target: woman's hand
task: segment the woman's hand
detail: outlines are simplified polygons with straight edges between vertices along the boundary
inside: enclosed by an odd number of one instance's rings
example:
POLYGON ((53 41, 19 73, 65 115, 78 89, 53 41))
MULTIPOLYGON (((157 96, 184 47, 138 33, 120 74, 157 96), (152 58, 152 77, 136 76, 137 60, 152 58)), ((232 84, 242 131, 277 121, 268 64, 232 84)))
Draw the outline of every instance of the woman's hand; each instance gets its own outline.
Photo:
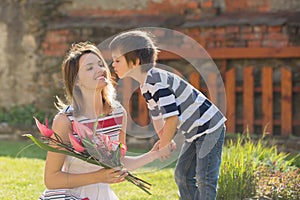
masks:
POLYGON ((116 183, 123 182, 128 174, 126 170, 110 169, 101 169, 97 172, 99 173, 99 177, 98 175, 94 178, 98 178, 98 182, 111 184, 116 183))
POLYGON ((169 144, 164 147, 160 148, 160 141, 157 141, 154 145, 151 150, 151 152, 155 152, 157 157, 158 159, 159 157, 160 161, 163 161, 169 158, 171 154, 176 148, 176 144, 174 140, 172 140, 169 144))

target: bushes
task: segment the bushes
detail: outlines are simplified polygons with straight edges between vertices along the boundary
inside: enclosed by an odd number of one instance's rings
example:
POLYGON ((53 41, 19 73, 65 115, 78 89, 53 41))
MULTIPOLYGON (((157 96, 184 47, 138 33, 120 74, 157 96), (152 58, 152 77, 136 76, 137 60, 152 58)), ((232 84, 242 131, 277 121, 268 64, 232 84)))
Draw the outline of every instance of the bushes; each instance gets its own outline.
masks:
POLYGON ((2 108, 1 110, 0 108, 0 122, 5 122, 11 125, 31 126, 35 124, 34 123, 33 116, 36 116, 39 120, 43 121, 46 115, 46 113, 38 110, 34 105, 30 104, 31 105, 19 106, 15 106, 11 108, 7 109, 2 108))
POLYGON ((295 200, 300 198, 300 178, 299 169, 289 169, 284 171, 272 169, 270 166, 263 166, 263 165, 258 168, 257 174, 256 176, 258 180, 257 189, 257 193, 259 197, 266 196, 272 199, 273 200, 282 200, 291 199, 289 200, 295 199, 295 200))
POLYGON ((263 137, 256 142, 255 142, 248 137, 239 136, 235 142, 231 139, 224 147, 218 188, 218 199, 231 200, 240 199, 255 198, 288 199, 299 199, 300 195, 298 191, 300 191, 300 187, 299 183, 300 175, 296 167, 292 166, 293 160, 288 160, 287 158, 288 154, 277 152, 276 146, 268 147, 264 144, 263 137))

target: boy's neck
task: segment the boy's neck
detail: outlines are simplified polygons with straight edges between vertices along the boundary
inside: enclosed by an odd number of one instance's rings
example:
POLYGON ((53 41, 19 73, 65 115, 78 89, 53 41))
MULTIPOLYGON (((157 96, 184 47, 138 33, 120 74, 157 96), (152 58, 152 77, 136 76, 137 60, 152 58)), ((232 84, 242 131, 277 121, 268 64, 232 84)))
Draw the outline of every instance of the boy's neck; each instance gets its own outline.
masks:
POLYGON ((133 68, 127 76, 128 76, 134 79, 139 82, 140 85, 142 85, 145 81, 147 74, 147 72, 142 72, 140 68, 133 68))

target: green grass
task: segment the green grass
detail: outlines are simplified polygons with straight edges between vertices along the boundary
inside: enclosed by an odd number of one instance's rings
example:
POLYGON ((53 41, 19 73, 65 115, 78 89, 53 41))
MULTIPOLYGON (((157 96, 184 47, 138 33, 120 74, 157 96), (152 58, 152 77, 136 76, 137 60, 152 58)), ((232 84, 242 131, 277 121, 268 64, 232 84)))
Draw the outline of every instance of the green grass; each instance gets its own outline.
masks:
MULTIPOLYGON (((37 199, 40 194, 44 191, 45 187, 43 181, 43 172, 45 161, 40 159, 26 158, 22 158, 0 157, 0 172, 1 170, 0 179, 0 199, 3 200, 28 200, 37 199)), ((125 200, 137 200, 172 199, 176 199, 176 186, 173 180, 173 169, 166 169, 158 172, 139 174, 138 176, 148 181, 153 184, 151 190, 153 194, 151 196, 145 193, 131 183, 125 182, 119 184, 115 184, 111 186, 120 199, 125 200)))
MULTIPOLYGON (((0 200, 28 200, 37 199, 41 193, 45 190, 43 179, 46 152, 37 147, 30 142, 20 141, 0 141, 0 200)), ((167 168, 159 171, 148 173, 142 173, 136 174, 141 178, 151 183, 152 183, 151 191, 152 195, 147 194, 137 187, 130 183, 125 181, 126 182, 111 185, 112 188, 117 195, 122 200, 135 200, 177 199, 177 188, 174 179, 174 168, 167 168)))
MULTIPOLYGON (((240 138, 234 141, 229 141, 224 148, 219 182, 218 199, 227 200, 243 199, 257 194, 257 187, 263 188, 267 185, 257 185, 263 182, 257 182, 257 174, 260 172, 258 167, 268 167, 266 173, 281 173, 269 180, 270 174, 258 177, 261 180, 272 183, 280 177, 293 177, 285 182, 278 182, 276 186, 279 191, 275 193, 266 193, 272 195, 273 199, 280 199, 278 196, 286 192, 299 191, 299 186, 295 181, 299 180, 299 172, 290 175, 286 173, 292 164, 298 169, 300 158, 286 154, 278 153, 275 146, 269 147, 265 147, 263 140, 255 141, 240 138), (284 191, 279 188, 283 183, 290 191, 284 191), (289 183, 293 183, 290 187, 289 183)), ((44 191, 43 174, 44 169, 46 152, 38 148, 29 141, 0 141, 0 199, 3 200, 28 200, 37 199, 40 194, 44 191)), ((177 199, 177 188, 174 179, 174 164, 162 170, 146 173, 138 173, 139 177, 153 184, 151 189, 152 195, 148 195, 138 188, 129 182, 110 185, 114 191, 121 200, 134 200, 177 199)), ((293 198, 287 195, 288 199, 298 199, 299 195, 293 198)), ((262 195, 267 194, 260 189, 262 195)))
POLYGON ((20 199, 28 200, 37 199, 42 192, 45 188, 43 182, 43 178, 44 160, 39 159, 27 158, 18 158, 4 157, 0 157, 0 186, 1 184, 0 191, 0 200, 22 200, 20 199))
POLYGON ((35 145, 30 141, 0 141, 0 156, 6 156, 14 158, 22 158, 20 157, 32 158, 45 159, 46 157, 46 152, 35 145))
POLYGON ((42 150, 28 141, 0 141, 0 196, 0 200, 8 200, 15 199, 13 200, 24 199, 37 199, 42 192, 45 188, 43 181, 43 173, 45 161, 46 152, 42 150))

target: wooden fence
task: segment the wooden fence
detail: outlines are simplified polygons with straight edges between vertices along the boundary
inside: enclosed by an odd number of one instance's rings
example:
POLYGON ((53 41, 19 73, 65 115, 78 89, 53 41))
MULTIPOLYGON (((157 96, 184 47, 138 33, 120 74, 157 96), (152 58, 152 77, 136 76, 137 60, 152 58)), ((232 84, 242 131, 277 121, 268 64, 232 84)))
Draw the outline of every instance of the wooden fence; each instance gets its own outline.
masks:
MULTIPOLYGON (((297 129, 298 131, 300 124, 300 119, 293 117, 293 108, 298 105, 293 97, 297 96, 300 97, 300 86, 293 86, 293 82, 292 69, 284 66, 275 68, 271 66, 260 67, 258 71, 255 66, 244 66, 239 73, 242 77, 242 81, 237 80, 237 68, 230 66, 226 66, 226 60, 224 60, 224 65, 221 72, 224 83, 226 94, 223 94, 218 88, 218 84, 213 82, 217 81, 213 74, 208 80, 211 81, 214 88, 209 90, 215 93, 210 95, 205 85, 200 85, 200 73, 194 72, 189 75, 189 82, 195 87, 204 93, 215 103, 219 105, 217 101, 219 96, 226 95, 226 105, 221 105, 226 107, 227 127, 227 131, 232 133, 241 132, 248 130, 251 133, 256 133, 260 134, 264 132, 266 133, 287 136, 297 129), (274 84, 274 76, 275 69, 281 80, 274 84), (259 81, 256 80, 258 75, 259 81)), ((137 88, 132 96, 130 93, 124 93, 121 101, 130 114, 134 121, 141 126, 145 126, 150 122, 145 101, 137 88)), ((132 80, 126 80, 123 86, 125 91, 132 87, 132 80)), ((278 50, 276 56, 271 56, 265 52, 265 58, 276 57, 289 57, 289 55, 282 56, 278 50)), ((296 57, 300 58, 300 55, 292 51, 292 57, 296 57)), ((175 56, 165 55, 165 59, 174 59, 175 56)), ((259 57, 264 56, 264 52, 260 51, 259 57)), ((222 53, 222 59, 227 56, 222 53)), ((247 57, 244 53, 243 57, 247 57)), ((241 56, 234 58, 241 58, 241 56)), ((130 129, 130 124, 128 128, 130 129)))

